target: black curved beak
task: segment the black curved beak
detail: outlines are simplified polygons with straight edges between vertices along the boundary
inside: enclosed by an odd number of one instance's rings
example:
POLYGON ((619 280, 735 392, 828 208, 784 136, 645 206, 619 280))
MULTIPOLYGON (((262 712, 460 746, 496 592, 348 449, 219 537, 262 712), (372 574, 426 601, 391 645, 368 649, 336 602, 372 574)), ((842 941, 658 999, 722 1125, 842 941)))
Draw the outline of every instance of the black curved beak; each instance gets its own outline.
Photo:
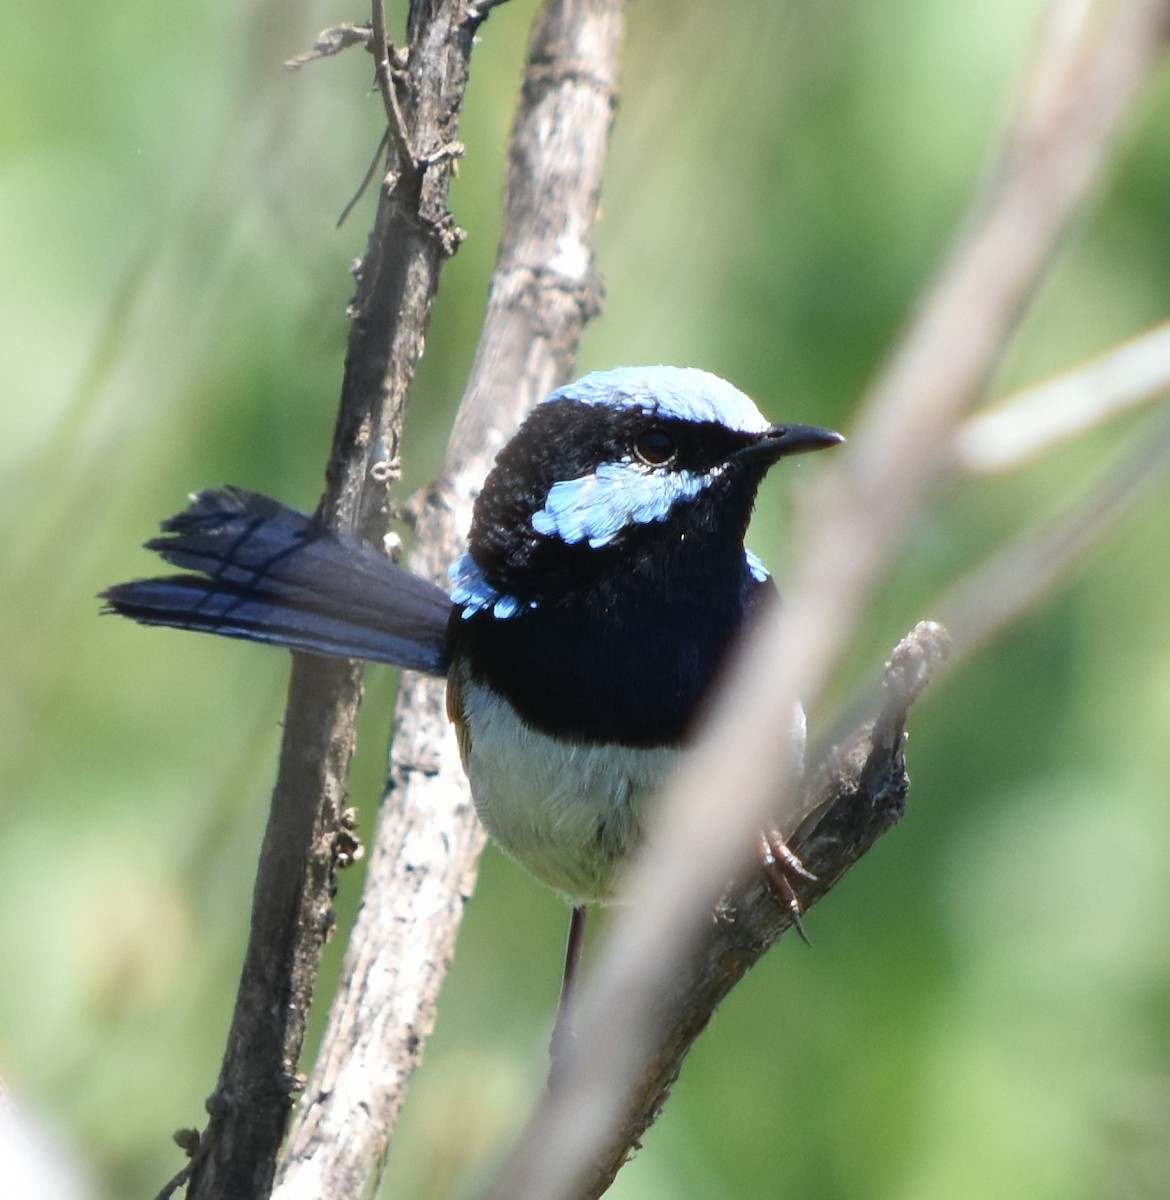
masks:
POLYGON ((770 464, 785 456, 807 453, 843 443, 846 439, 837 432, 820 427, 801 425, 773 425, 756 440, 736 453, 735 457, 742 462, 770 464))

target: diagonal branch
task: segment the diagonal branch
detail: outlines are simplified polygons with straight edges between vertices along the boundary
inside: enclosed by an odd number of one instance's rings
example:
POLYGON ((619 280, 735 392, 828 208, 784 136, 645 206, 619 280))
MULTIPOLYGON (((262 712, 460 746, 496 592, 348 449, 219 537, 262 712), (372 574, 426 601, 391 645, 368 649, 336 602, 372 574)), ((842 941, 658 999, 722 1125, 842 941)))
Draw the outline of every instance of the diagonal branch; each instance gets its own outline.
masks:
MULTIPOLYGON (((792 845, 817 878, 800 886, 802 908, 818 903, 902 815, 909 786, 904 757, 905 725, 910 707, 943 666, 951 645, 946 631, 936 623, 922 622, 898 644, 886 665, 880 697, 865 719, 833 748, 801 788, 802 805, 810 814, 792 845)), ((696 1038, 704 1031, 718 1005, 791 925, 791 914, 779 903, 756 870, 722 897, 692 954, 681 964, 673 987, 659 999, 654 1023, 659 1033, 643 1063, 636 1089, 617 1126, 611 1130, 571 1192, 575 1200, 593 1200, 605 1192, 659 1113, 696 1038)), ((550 1178, 536 1175, 532 1158, 519 1156, 511 1162, 484 1200, 503 1200, 518 1195, 549 1195, 550 1178)), ((695 858, 705 852, 701 842, 692 848, 695 858)), ((636 977, 629 980, 630 993, 641 984, 636 977)), ((543 1105, 534 1118, 539 1127, 543 1105)))
POLYGON ((1000 473, 1023 466, 1049 449, 1092 430, 1116 416, 1170 392, 1170 322, 1164 322, 1091 359, 1053 377, 1026 388, 971 416, 957 432, 953 449, 959 465, 972 475, 1000 473))
POLYGON ((1048 592, 1132 507, 1148 489, 1170 472, 1170 416, 1164 414, 1133 450, 1102 480, 1074 504, 1038 528, 1028 530, 952 585, 936 607, 967 654, 1010 624, 1048 592))

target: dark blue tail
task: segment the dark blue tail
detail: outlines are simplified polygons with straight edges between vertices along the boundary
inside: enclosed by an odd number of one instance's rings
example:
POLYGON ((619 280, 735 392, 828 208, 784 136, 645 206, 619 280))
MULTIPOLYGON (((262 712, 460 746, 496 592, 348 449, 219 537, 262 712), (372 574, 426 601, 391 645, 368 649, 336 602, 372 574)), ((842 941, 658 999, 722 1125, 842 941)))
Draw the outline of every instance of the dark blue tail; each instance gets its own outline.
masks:
POLYGON ((371 660, 441 675, 447 670, 446 630, 453 602, 439 587, 398 567, 370 547, 272 499, 235 487, 200 491, 187 509, 162 523, 164 535, 145 544, 167 562, 191 573, 119 584, 102 594, 107 609, 145 624, 190 629, 278 645, 313 654, 371 660))

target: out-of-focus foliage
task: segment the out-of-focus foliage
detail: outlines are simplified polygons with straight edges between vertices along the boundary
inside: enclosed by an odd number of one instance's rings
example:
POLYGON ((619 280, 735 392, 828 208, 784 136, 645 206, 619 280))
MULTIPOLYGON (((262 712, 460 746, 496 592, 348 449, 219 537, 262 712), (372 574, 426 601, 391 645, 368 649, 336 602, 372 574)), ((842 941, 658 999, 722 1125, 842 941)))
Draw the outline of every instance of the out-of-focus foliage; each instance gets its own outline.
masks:
MULTIPOLYGON (((339 232, 332 226, 377 144, 379 107, 360 51, 291 75, 279 66, 329 23, 365 16, 360 6, 290 0, 174 6, 62 2, 49 17, 6 24, 0 75, 0 421, 0 651, 0 1077, 89 1164, 98 1196, 149 1196, 180 1165, 171 1130, 201 1123, 230 1012, 275 754, 287 663, 283 654, 98 619, 95 591, 158 566, 137 545, 197 486, 232 481, 311 507, 320 488, 346 336, 347 267, 364 245, 368 199, 339 232)), ((1170 1195, 1170 738, 1170 508, 1161 492, 1100 550, 1063 592, 924 700, 912 727, 910 816, 808 920, 815 949, 785 943, 726 1005, 690 1061, 664 1118, 612 1192, 617 1197, 1060 1198, 1170 1195)), ((1039 12, 1037 2, 739 0, 732 4, 634 3, 599 248, 609 307, 588 333, 580 367, 663 361, 706 366, 738 382, 774 414, 844 427, 976 186, 1039 12)), ((522 1114, 539 1079, 556 991, 564 906, 489 851, 431 1046, 389 1164, 384 1192, 421 1199, 466 1193, 522 1114)), ((1067 248, 1013 348, 1000 388, 1073 362, 1170 313, 1170 89, 1164 79, 1143 107, 1099 205, 1067 248)), ((445 275, 410 420, 406 493, 434 470, 471 356, 495 245, 506 133, 534 2, 513 0, 486 23, 474 62, 453 211, 470 238, 445 275)), ((854 670, 871 670, 949 578, 983 550, 1077 492, 1143 432, 1139 417, 1008 479, 965 488, 931 512, 871 615, 854 670)), ((374 820, 393 680, 372 670, 353 794, 367 830, 374 820)), ((752 545, 784 575, 779 497, 817 469, 812 461, 783 469, 765 490, 752 545)), ((341 884, 342 931, 361 882, 354 871, 341 884)), ((331 949, 323 993, 334 976, 344 933, 331 949)))

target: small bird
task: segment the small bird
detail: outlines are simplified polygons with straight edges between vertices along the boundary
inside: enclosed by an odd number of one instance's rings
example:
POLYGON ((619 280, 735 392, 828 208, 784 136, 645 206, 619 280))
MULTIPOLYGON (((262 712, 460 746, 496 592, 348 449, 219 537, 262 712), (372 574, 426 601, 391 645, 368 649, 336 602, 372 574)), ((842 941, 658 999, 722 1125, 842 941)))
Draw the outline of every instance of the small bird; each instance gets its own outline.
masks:
MULTIPOLYGON (((479 817, 496 844, 573 904, 561 1013, 571 991, 587 905, 610 900, 617 869, 640 840, 648 801, 677 757, 734 644, 776 585, 744 542, 759 483, 778 459, 839 444, 842 435, 814 426, 768 423, 745 393, 702 369, 657 366, 596 372, 554 392, 536 407, 500 452, 475 503, 466 553, 450 568, 451 593, 394 565, 375 549, 264 496, 231 487, 203 491, 146 546, 186 574, 123 583, 104 592, 107 610, 144 622, 272 643, 301 652, 389 663, 447 678, 447 704, 479 817)), ((760 838, 764 870, 799 924, 800 907, 787 876, 804 870, 776 835, 760 838)))

